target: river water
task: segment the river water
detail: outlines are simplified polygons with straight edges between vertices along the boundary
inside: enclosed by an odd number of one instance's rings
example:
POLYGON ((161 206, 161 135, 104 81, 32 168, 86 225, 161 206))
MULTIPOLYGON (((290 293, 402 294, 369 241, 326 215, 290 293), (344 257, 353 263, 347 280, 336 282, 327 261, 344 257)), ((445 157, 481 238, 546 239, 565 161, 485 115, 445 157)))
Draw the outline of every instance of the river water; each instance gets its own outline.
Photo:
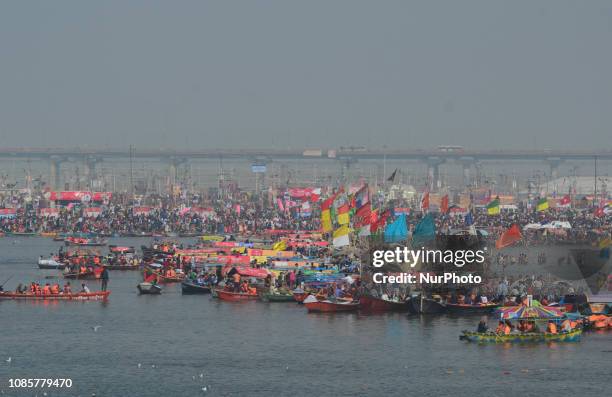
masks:
MULTIPOLYGON (((391 396, 432 395, 478 396, 533 395, 604 395, 612 374, 612 333, 586 333, 580 343, 502 346, 470 344, 458 340, 461 330, 474 328, 479 317, 341 314, 307 314, 305 307, 292 303, 228 303, 212 299, 208 296, 181 296, 180 285, 167 285, 161 296, 138 296, 136 288, 139 272, 112 272, 109 287, 112 293, 108 302, 62 302, 48 303, 0 301, 0 395, 9 396, 107 396, 391 396), (70 389, 9 389, 9 378, 71 378, 73 383, 70 389), (100 325, 96 332, 91 328, 100 325)), ((57 252, 60 243, 42 238, 6 238, 0 238, 0 282, 13 276, 4 288, 13 290, 19 282, 41 281, 54 272, 39 270, 36 265, 37 256, 57 252)), ((114 244, 141 246, 149 239, 111 239, 114 244)), ((99 289, 97 282, 89 281, 90 288, 99 289)))

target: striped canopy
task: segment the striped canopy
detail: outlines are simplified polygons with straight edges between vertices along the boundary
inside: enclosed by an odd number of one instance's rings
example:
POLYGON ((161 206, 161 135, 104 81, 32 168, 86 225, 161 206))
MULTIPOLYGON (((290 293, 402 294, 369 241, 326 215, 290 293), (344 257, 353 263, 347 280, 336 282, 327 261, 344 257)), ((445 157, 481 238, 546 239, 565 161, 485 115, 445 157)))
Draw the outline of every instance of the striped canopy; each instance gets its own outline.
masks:
POLYGON ((534 305, 536 306, 515 306, 503 307, 497 310, 497 312, 501 319, 546 319, 563 317, 564 313, 559 308, 548 306, 534 305))

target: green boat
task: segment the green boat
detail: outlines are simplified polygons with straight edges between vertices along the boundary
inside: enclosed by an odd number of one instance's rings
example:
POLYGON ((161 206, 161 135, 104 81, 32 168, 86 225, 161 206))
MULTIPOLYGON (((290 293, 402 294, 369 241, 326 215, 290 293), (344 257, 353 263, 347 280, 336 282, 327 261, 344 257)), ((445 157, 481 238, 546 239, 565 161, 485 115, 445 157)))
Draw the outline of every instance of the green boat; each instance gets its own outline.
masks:
POLYGON ((295 301, 293 295, 294 294, 288 293, 290 294, 282 293, 262 293, 260 296, 261 300, 265 302, 293 302, 295 301))
POLYGON ((461 340, 465 340, 470 342, 485 343, 523 343, 546 342, 579 342, 582 334, 582 329, 575 329, 569 332, 563 332, 555 334, 547 333, 529 333, 517 334, 499 335, 495 333, 483 333, 463 331, 463 333, 460 337, 461 340))

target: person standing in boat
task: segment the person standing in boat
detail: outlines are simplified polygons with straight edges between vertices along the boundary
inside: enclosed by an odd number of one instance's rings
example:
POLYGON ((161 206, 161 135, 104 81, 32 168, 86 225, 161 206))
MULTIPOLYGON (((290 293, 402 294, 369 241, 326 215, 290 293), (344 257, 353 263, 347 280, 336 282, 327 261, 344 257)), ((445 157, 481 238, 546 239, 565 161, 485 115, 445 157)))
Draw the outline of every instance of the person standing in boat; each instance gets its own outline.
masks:
POLYGON ((101 291, 106 291, 109 278, 109 270, 105 267, 102 272, 100 276, 101 280, 102 280, 101 287, 101 291))

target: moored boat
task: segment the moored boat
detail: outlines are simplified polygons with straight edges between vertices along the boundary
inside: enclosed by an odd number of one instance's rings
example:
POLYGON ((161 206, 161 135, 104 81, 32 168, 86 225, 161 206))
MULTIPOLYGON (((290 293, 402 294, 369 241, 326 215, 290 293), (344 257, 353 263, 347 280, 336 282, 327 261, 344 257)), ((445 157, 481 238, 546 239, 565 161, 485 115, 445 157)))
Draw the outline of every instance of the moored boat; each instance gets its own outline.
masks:
POLYGON ((154 295, 161 294, 162 289, 159 285, 152 283, 146 282, 142 282, 137 285, 138 291, 139 289, 140 294, 147 294, 154 295))
POLYGON ((582 333, 582 329, 578 328, 568 332, 554 333, 520 333, 504 334, 500 335, 492 332, 483 333, 464 331, 460 337, 461 340, 480 343, 522 343, 545 342, 576 342, 580 340, 582 333))
POLYGON ((409 311, 409 301, 392 301, 374 297, 370 296, 360 296, 359 303, 360 309, 368 311, 381 312, 404 312, 409 311))
POLYGON ((112 291, 95 291, 97 292, 81 293, 71 293, 49 294, 18 293, 6 292, 0 292, 0 299, 13 300, 76 300, 80 301, 95 300, 106 300, 112 291))
POLYGON ((446 311, 446 307, 444 303, 443 304, 439 298, 427 298, 422 295, 418 295, 412 297, 409 302, 409 309, 411 313, 418 314, 438 314, 442 313, 446 311))
POLYGON ((241 293, 226 291, 222 289, 215 289, 217 296, 220 300, 228 301, 232 301, 236 302, 241 301, 255 300, 259 299, 258 293, 241 293))
POLYGON ((499 307, 500 305, 495 303, 491 303, 467 304, 458 304, 446 303, 446 308, 449 312, 459 314, 482 314, 487 313, 499 307))
POLYGON ((347 312, 356 311, 359 307, 359 303, 357 302, 338 300, 335 301, 325 300, 320 301, 315 297, 311 295, 303 301, 304 304, 308 310, 308 312, 320 312, 324 313, 347 312))
POLYGON ((41 258, 38 261, 38 265, 39 269, 52 269, 63 270, 66 266, 66 264, 58 261, 54 258, 45 259, 41 258))
POLYGON ((189 280, 183 280, 181 283, 182 294, 207 294, 211 293, 211 286, 207 284, 206 285, 202 284, 194 283, 189 280))
POLYGON ((267 302, 295 302, 294 295, 291 293, 273 293, 265 292, 260 295, 262 301, 267 302))

